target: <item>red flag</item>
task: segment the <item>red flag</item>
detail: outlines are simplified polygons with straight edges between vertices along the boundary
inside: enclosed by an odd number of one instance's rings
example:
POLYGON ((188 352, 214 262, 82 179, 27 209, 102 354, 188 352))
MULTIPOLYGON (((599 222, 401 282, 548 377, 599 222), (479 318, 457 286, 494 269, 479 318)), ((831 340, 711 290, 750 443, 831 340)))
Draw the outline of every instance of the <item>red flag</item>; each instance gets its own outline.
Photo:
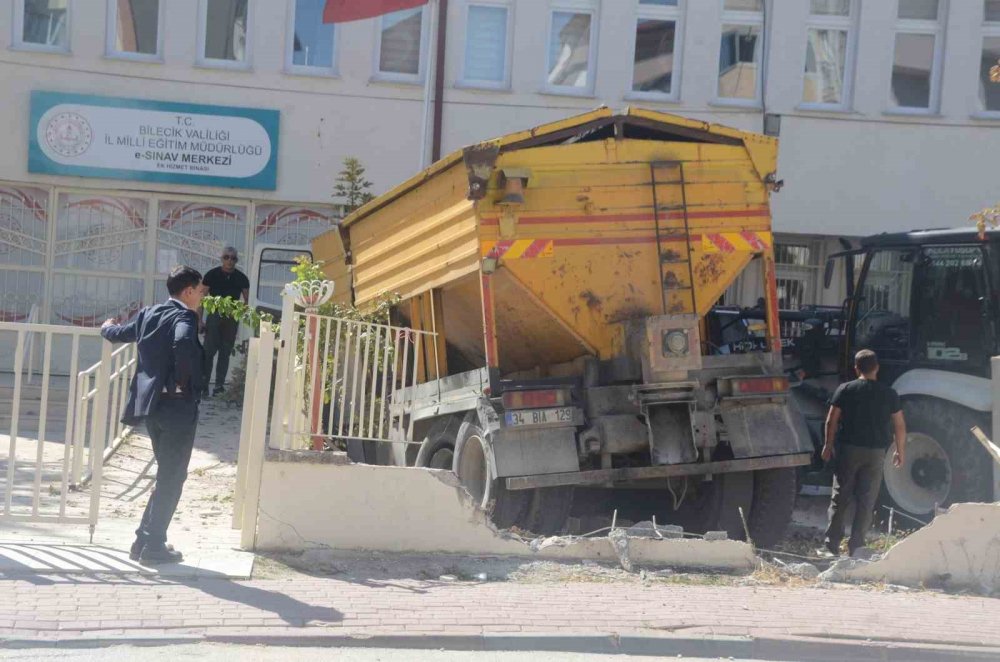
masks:
POLYGON ((326 0, 323 16, 323 23, 340 23, 369 18, 407 9, 413 8, 427 4, 428 0, 326 0))

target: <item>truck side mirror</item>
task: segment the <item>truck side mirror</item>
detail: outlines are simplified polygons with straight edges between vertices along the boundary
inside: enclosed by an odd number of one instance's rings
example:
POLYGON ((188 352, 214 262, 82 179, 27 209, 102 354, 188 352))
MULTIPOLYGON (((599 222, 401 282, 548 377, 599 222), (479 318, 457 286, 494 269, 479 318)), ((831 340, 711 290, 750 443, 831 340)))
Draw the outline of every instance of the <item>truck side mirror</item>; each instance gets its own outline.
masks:
POLYGON ((825 265, 824 274, 824 289, 829 289, 831 285, 835 266, 833 258, 828 258, 825 265))

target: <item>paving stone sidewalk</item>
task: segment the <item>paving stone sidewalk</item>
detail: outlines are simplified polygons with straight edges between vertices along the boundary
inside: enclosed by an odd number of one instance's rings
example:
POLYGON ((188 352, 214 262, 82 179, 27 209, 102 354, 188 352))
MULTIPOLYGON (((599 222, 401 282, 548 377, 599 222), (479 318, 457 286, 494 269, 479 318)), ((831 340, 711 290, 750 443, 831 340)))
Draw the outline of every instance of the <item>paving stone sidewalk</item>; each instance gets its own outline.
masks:
POLYGON ((42 642, 112 641, 126 639, 269 641, 285 638, 338 637, 344 640, 386 637, 470 637, 543 634, 570 637, 645 635, 655 636, 776 638, 927 647, 966 647, 981 654, 1000 655, 1000 600, 919 592, 891 592, 850 587, 790 588, 687 586, 642 586, 587 583, 558 584, 471 583, 403 580, 350 582, 327 578, 244 581, 209 579, 172 580, 153 577, 95 577, 33 576, 0 581, 0 644, 8 646, 42 642))

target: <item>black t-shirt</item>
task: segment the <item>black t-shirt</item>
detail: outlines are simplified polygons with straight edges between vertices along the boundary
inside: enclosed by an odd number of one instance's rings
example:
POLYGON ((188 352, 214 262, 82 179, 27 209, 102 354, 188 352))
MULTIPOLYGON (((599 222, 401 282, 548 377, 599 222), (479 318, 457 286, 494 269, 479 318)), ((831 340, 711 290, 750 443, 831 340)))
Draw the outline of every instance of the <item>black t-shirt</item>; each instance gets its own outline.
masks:
POLYGON ((837 437, 838 443, 868 448, 888 449, 893 439, 891 416, 901 410, 900 398, 892 388, 878 382, 862 379, 858 379, 841 385, 833 395, 830 404, 839 408, 842 413, 840 427, 837 437))
POLYGON ((213 296, 226 297, 237 300, 241 300, 243 290, 248 290, 250 286, 249 280, 238 268, 228 273, 220 267, 215 267, 207 272, 203 278, 203 284, 209 288, 209 294, 213 296))

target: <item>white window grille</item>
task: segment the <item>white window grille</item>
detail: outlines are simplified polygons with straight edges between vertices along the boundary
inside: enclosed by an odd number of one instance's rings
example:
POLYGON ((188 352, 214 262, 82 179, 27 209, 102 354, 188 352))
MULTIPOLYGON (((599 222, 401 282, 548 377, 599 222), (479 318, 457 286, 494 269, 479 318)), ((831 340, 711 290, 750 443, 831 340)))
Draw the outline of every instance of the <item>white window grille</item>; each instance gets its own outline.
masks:
POLYGON ((331 76, 337 74, 338 25, 323 22, 323 11, 326 4, 325 0, 293 0, 290 4, 290 13, 287 33, 286 56, 285 66, 287 71, 294 73, 331 76))
POLYGON ((851 103, 855 50, 857 8, 858 0, 810 0, 810 11, 807 24, 806 47, 801 107, 808 109, 827 110, 846 110, 851 103))
POLYGON ((253 28, 250 0, 201 0, 198 27, 198 65, 205 66, 247 70, 250 66, 253 28))
POLYGON ((576 95, 590 95, 594 93, 597 52, 597 36, 598 14, 596 6, 589 2, 578 3, 564 0, 553 5, 549 15, 548 41, 545 91, 550 93, 576 95))
POLYGON ((162 50, 163 40, 162 27, 166 4, 166 0, 108 0, 106 53, 109 57, 152 62, 162 61, 162 50))
POLYGON ((461 86, 506 89, 510 87, 510 65, 512 46, 512 9, 506 2, 473 2, 466 5, 465 30, 465 48, 461 81, 461 86))
POLYGON ((761 86, 764 52, 764 0, 723 0, 722 24, 719 54, 719 69, 717 89, 717 101, 726 104, 756 106, 761 104, 761 86))
POLYGON ((633 46, 633 66, 630 98, 675 101, 679 98, 682 51, 684 0, 638 0, 633 46))
POLYGON ((419 7, 414 9, 404 10, 384 15, 376 21, 376 78, 383 81, 418 83, 422 81, 425 74, 426 62, 426 44, 428 37, 428 24, 426 7, 419 7))
POLYGON ((14 0, 13 34, 12 45, 18 49, 60 53, 70 53, 70 33, 72 6, 71 0, 14 0))

